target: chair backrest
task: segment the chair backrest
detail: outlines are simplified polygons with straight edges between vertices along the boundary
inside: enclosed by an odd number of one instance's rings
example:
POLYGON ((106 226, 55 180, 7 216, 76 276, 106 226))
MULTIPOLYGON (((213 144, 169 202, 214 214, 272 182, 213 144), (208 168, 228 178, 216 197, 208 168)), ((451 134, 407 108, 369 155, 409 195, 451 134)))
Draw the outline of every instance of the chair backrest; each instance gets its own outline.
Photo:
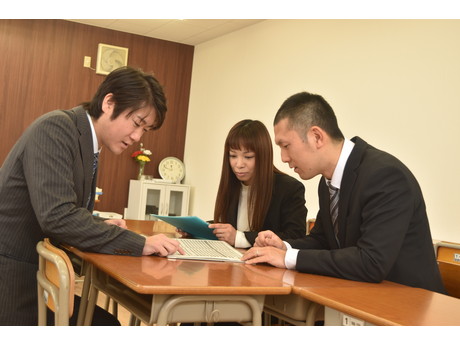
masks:
POLYGON ((435 243, 435 250, 439 267, 444 284, 448 294, 453 297, 460 298, 460 244, 449 242, 440 241, 442 242, 435 243))
POLYGON ((46 306, 55 313, 55 325, 68 325, 70 316, 73 314, 74 302, 75 274, 70 260, 65 252, 51 244, 47 238, 37 244, 37 251, 39 255, 39 269, 37 273, 38 295, 38 313, 39 325, 46 325, 46 306))

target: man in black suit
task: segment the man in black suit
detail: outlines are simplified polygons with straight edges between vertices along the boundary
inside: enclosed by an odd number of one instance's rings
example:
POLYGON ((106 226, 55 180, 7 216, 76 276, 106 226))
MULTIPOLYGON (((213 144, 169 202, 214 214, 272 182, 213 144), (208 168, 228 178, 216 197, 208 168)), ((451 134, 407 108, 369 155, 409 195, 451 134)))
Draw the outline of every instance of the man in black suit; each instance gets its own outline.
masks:
POLYGON ((242 257, 248 264, 266 262, 278 267, 285 267, 303 272, 330 276, 365 282, 379 282, 387 280, 406 285, 445 293, 436 261, 423 195, 416 179, 405 165, 392 155, 374 148, 358 137, 349 140, 345 139, 337 124, 337 120, 332 108, 321 96, 303 92, 289 97, 279 109, 274 120, 275 142, 280 146, 282 159, 303 179, 309 179, 322 174, 318 189, 320 209, 314 226, 309 235, 303 238, 284 242, 270 231, 260 232, 254 247, 242 257), (334 223, 331 208, 335 203, 334 194, 338 194, 338 215, 334 223))

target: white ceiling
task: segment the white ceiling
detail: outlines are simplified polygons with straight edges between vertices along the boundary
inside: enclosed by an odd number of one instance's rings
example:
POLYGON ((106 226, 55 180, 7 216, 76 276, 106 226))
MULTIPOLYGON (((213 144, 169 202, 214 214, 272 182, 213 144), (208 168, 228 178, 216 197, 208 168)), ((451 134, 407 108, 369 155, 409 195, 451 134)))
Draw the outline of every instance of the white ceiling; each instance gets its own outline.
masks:
POLYGON ((73 19, 72 21, 104 28, 150 37, 181 43, 191 45, 196 45, 254 24, 264 20, 240 19, 188 19, 184 20, 170 19, 73 19))

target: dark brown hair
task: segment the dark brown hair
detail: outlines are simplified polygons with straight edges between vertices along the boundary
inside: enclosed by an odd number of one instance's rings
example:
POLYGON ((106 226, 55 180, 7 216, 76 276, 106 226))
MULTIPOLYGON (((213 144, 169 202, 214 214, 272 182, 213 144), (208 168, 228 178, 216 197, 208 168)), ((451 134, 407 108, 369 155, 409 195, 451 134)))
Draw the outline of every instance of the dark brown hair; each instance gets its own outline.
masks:
POLYGON ((164 121, 167 109, 166 100, 162 87, 156 78, 152 75, 144 73, 139 69, 135 69, 131 67, 121 67, 111 72, 102 83, 99 87, 91 102, 87 102, 82 104, 92 117, 98 119, 102 113, 102 104, 105 97, 109 92, 113 94, 112 100, 115 104, 113 113, 110 119, 115 119, 126 110, 130 110, 128 117, 135 111, 142 108, 151 106, 156 110, 154 126, 151 128, 156 129, 160 128, 164 121))
POLYGON ((249 209, 248 212, 250 229, 254 231, 261 231, 271 201, 274 181, 274 172, 281 173, 273 164, 273 149, 271 139, 268 130, 262 122, 255 120, 242 120, 233 126, 229 132, 225 142, 222 169, 221 177, 215 205, 214 216, 214 222, 228 223, 230 215, 228 213, 230 205, 238 201, 241 190, 241 183, 234 174, 230 165, 229 158, 230 149, 239 150, 245 149, 255 153, 255 168, 249 195, 248 200, 249 209))

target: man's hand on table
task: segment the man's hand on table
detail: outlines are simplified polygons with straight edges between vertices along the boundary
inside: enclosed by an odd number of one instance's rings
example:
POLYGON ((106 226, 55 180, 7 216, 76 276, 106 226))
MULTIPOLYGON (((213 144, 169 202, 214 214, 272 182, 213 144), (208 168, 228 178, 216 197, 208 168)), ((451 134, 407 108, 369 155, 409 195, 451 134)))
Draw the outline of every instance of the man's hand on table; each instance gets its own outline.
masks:
POLYGON ((143 251, 142 255, 150 255, 155 254, 159 256, 166 256, 178 252, 181 254, 185 254, 184 250, 180 246, 178 241, 172 238, 170 238, 163 234, 159 234, 147 237, 146 236, 146 240, 143 251))

